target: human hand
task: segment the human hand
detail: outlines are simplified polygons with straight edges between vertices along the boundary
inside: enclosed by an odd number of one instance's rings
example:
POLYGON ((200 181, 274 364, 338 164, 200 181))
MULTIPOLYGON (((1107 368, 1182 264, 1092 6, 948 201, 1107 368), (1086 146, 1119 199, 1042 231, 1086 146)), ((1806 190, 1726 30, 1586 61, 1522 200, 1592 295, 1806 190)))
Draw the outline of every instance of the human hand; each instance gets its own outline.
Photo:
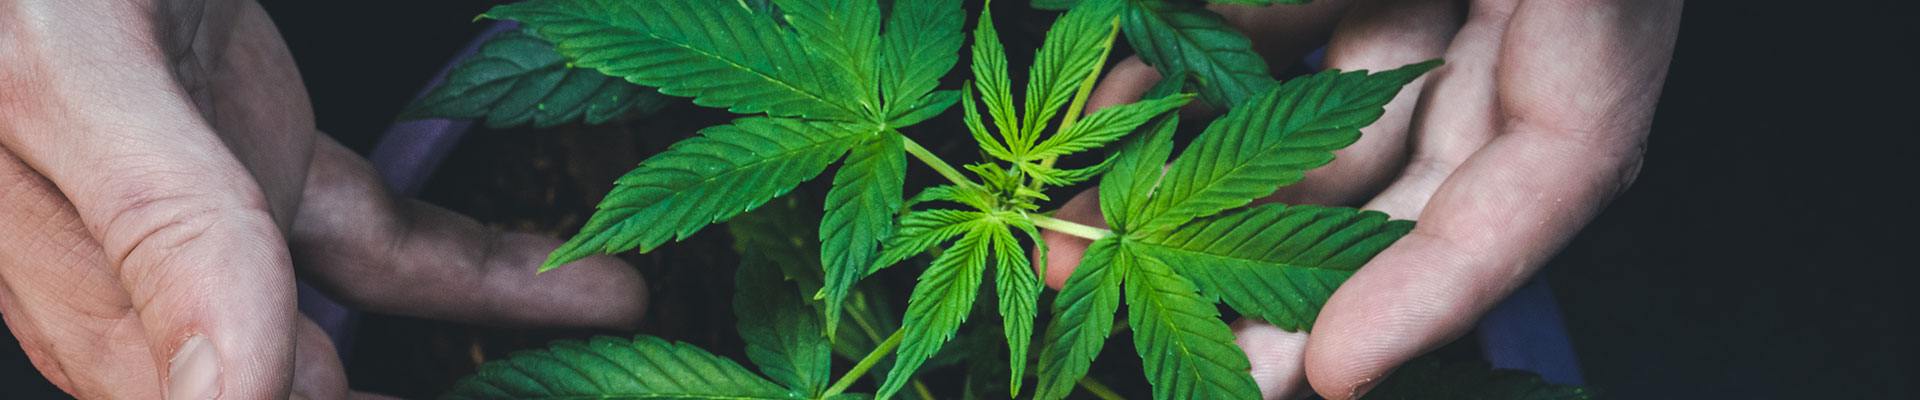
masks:
POLYGON ((559 242, 549 238, 492 232, 476 222, 432 206, 391 196, 366 162, 316 131, 301 79, 271 20, 253 0, 145 1, 25 0, 0 3, 0 312, 39 372, 67 392, 82 398, 347 398, 346 378, 325 335, 295 312, 295 272, 348 303, 368 311, 487 324, 632 327, 644 309, 644 287, 637 273, 616 259, 600 257, 535 277, 536 266, 559 242))
MULTIPOLYGON (((1215 8, 1247 33, 1269 60, 1295 60, 1311 46, 1317 26, 1335 26, 1327 16, 1340 16, 1327 51, 1327 68, 1383 70, 1436 57, 1448 63, 1404 88, 1377 123, 1363 130, 1362 139, 1296 185, 1280 189, 1268 200, 1299 204, 1358 205, 1419 222, 1415 229, 1346 281, 1320 311, 1313 334, 1287 332, 1253 319, 1234 324, 1238 342, 1252 360, 1253 374, 1267 398, 1293 398, 1308 386, 1331 399, 1358 397, 1402 363, 1465 334, 1484 313, 1522 283, 1562 247, 1636 176, 1677 33, 1680 1, 1475 0, 1471 1, 1383 0, 1347 4, 1327 0, 1303 7, 1215 8)), ((1113 69, 1095 92, 1090 108, 1133 101, 1160 79, 1153 69, 1131 58, 1113 69)), ((1058 288, 1078 263, 1086 240, 1049 232, 1049 284, 1058 288)), ((1094 190, 1067 201, 1056 217, 1103 227, 1094 190)))

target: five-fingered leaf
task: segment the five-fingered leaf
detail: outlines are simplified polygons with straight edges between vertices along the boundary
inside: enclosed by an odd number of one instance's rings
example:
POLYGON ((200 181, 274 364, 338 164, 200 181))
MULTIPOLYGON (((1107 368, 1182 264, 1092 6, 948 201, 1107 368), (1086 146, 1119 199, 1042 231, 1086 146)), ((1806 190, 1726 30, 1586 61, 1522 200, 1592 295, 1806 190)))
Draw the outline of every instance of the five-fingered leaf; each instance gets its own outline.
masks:
POLYGON ((1171 229, 1190 221, 1244 205, 1300 180, 1307 171, 1332 161, 1334 152, 1359 140, 1360 129, 1376 120, 1385 112, 1383 107, 1399 93, 1402 86, 1440 64, 1436 60, 1379 73, 1328 71, 1296 78, 1236 108, 1210 125, 1170 166, 1138 222, 1143 230, 1171 229))
POLYGON ((1054 319, 1047 328, 1037 368, 1039 375, 1034 397, 1038 399, 1061 399, 1068 395, 1100 352, 1111 330, 1121 297, 1121 284, 1134 260, 1132 255, 1120 254, 1118 238, 1110 238, 1093 242, 1086 250, 1081 262, 1053 302, 1054 319))
POLYGON ((1190 222, 1165 234, 1141 239, 1137 247, 1141 253, 1180 267, 1180 274, 1192 280, 1203 294, 1222 299, 1240 313, 1259 318, 1287 330, 1310 330, 1319 310, 1334 290, 1371 258, 1413 228, 1411 221, 1390 221, 1383 213, 1342 208, 1270 204, 1190 222))
POLYGON ((1232 108, 1254 96, 1268 91, 1279 83, 1272 76, 1265 61, 1253 51, 1249 39, 1227 25, 1221 16, 1198 5, 1178 0, 1127 0, 1132 6, 1127 9, 1122 29, 1141 60, 1163 72, 1182 71, 1194 74, 1203 83, 1197 87, 1205 101, 1222 109, 1232 108))
POLYGON ((797 184, 818 175, 827 165, 851 148, 874 135, 867 129, 851 124, 775 118, 743 118, 731 124, 706 128, 700 136, 680 142, 647 160, 620 179, 581 232, 553 252, 542 268, 548 269, 591 255, 636 249, 645 252, 669 240, 683 239, 710 223, 722 221, 785 193, 797 184))
POLYGON ((1219 317, 1217 307, 1197 292, 1196 286, 1160 260, 1140 255, 1134 244, 1122 241, 1120 252, 1132 257, 1125 282, 1129 326, 1133 328, 1135 347, 1143 362, 1156 399, 1226 398, 1245 399, 1259 398, 1260 393, 1251 376, 1249 359, 1234 342, 1231 330, 1219 317))
POLYGON ((858 105, 863 88, 823 80, 829 69, 819 55, 809 51, 796 36, 785 32, 769 16, 756 14, 740 2, 687 0, 628 1, 612 0, 534 0, 492 8, 487 17, 521 21, 557 47, 576 66, 590 68, 646 86, 656 87, 664 94, 692 97, 697 105, 725 108, 742 114, 767 113, 774 116, 858 121, 864 114, 858 105))
POLYGON ((516 30, 500 33, 483 44, 475 54, 450 71, 445 81, 410 106, 402 118, 450 118, 483 119, 486 126, 496 128, 526 125, 542 128, 573 122, 592 124, 604 123, 627 112, 652 113, 670 101, 652 89, 607 76, 595 70, 569 67, 565 59, 546 41, 528 33, 516 30))
POLYGON ((732 361, 684 343, 672 343, 655 337, 639 336, 632 340, 599 337, 586 341, 560 341, 543 350, 518 352, 511 357, 482 365, 476 374, 460 381, 443 399, 579 399, 583 398, 684 399, 808 399, 805 394, 784 388, 755 374, 732 361))

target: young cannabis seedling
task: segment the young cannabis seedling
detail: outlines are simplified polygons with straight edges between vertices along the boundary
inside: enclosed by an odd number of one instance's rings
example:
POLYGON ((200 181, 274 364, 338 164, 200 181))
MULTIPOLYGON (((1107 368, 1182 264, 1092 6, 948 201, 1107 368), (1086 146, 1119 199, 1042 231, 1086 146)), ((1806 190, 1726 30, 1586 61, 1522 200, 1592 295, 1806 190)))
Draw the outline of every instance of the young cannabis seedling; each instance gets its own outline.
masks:
MULTIPOLYGON (((661 94, 748 115, 676 144, 622 177, 583 229, 550 256, 542 271, 596 254, 649 250, 765 205, 839 161, 816 231, 797 237, 767 232, 794 225, 743 217, 732 224, 745 261, 737 275, 735 306, 749 357, 765 377, 701 349, 648 337, 566 342, 492 363, 456 387, 450 398, 572 397, 821 399, 846 397, 853 384, 881 366, 875 398, 889 398, 911 385, 923 398, 931 395, 914 374, 934 362, 968 318, 989 275, 1005 350, 1007 393, 1018 396, 1030 374, 1033 398, 1063 399, 1078 385, 1112 397, 1084 378, 1113 329, 1121 304, 1154 398, 1259 398, 1247 361, 1219 314, 1218 303, 1289 330, 1309 330, 1318 310, 1343 280, 1413 227, 1380 213, 1335 207, 1252 203, 1331 161, 1335 151, 1354 143, 1404 85, 1440 64, 1430 61, 1379 73, 1326 71, 1279 83, 1265 76, 1265 65, 1165 56, 1232 39, 1158 45, 1139 19, 1177 4, 1158 0, 1066 0, 1072 7, 1048 30, 1016 103, 1006 55, 987 4, 973 32, 969 83, 959 90, 935 90, 958 60, 963 15, 957 0, 897 0, 884 9, 876 0, 655 0, 534 0, 495 8, 486 17, 522 22, 527 31, 499 37, 416 108, 416 114, 486 118, 492 124, 599 122, 661 94), (1120 32, 1172 78, 1146 100, 1085 113, 1081 111, 1120 32), (1040 228, 1091 239, 1093 243, 1054 301, 1037 357, 1030 355, 1042 287, 1029 255, 1046 256, 1040 228), (942 113, 957 101, 963 105, 963 125, 985 160, 955 168, 900 131, 942 113), (934 254, 916 283, 896 328, 857 286, 864 277, 924 253, 934 254), (1058 220, 1041 211, 1055 189, 1095 179, 1107 229, 1058 220), (1196 96, 1176 93, 1186 82, 1192 76, 1202 98, 1230 108, 1173 158, 1176 111, 1196 96), (908 155, 949 181, 904 199, 908 155), (1119 149, 1094 165, 1063 166, 1063 158, 1119 144, 1119 149), (829 381, 834 354, 857 361, 842 377, 829 381), (1257 74, 1267 83, 1219 79, 1257 74)), ((1504 378, 1500 385, 1565 395, 1561 387, 1504 378)))

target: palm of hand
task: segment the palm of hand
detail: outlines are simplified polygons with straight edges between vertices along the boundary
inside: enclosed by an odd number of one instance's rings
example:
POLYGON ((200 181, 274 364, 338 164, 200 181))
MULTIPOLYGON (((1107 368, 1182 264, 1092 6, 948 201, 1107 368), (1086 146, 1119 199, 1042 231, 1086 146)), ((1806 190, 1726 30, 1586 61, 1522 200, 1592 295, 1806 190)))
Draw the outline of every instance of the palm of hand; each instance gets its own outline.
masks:
POLYGON ((344 300, 371 311, 490 323, 630 327, 643 309, 644 287, 630 267, 606 257, 585 266, 528 280, 541 257, 557 244, 553 239, 496 233, 466 218, 417 202, 393 199, 362 159, 317 132, 299 74, 270 20, 254 1, 165 1, 98 4, 31 0, 0 9, 0 36, 0 110, 10 117, 0 123, 0 227, 0 310, 38 369, 61 388, 80 397, 139 398, 181 397, 279 398, 291 391, 310 398, 346 398, 344 375, 324 334, 294 311, 293 267, 344 300))
MULTIPOLYGON (((1678 2, 1635 4, 1555 4, 1508 0, 1471 2, 1471 6, 1444 1, 1384 1, 1359 3, 1321 2, 1302 8, 1216 8, 1232 22, 1243 28, 1269 60, 1293 60, 1319 42, 1312 32, 1343 14, 1328 46, 1327 68, 1381 70, 1438 57, 1449 63, 1407 86, 1357 144, 1342 151, 1331 165, 1310 172, 1302 182, 1279 190, 1267 200, 1300 204, 1359 205, 1420 223, 1417 229, 1377 257, 1342 286, 1321 311, 1313 335, 1286 332, 1253 319, 1235 324, 1238 341, 1252 359, 1256 378, 1268 398, 1291 398, 1311 387, 1334 399, 1363 392, 1399 364, 1466 333, 1481 314, 1526 280, 1636 175, 1653 110, 1671 52, 1678 16, 1678 2)), ((1112 71, 1096 92, 1091 108, 1132 101, 1159 79, 1153 69, 1130 58, 1112 71)), ((1058 287, 1077 264, 1084 240, 1050 233, 1052 253, 1049 284, 1058 287)), ((1067 202, 1058 217, 1088 224, 1102 224, 1093 190, 1067 202)))

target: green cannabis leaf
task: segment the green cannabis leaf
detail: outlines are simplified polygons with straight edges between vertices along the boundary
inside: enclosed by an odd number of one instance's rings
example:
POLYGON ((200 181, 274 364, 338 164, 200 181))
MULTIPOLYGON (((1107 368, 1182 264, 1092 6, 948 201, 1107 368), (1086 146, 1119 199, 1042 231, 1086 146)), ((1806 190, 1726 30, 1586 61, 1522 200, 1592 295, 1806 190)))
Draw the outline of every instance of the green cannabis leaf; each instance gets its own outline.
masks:
POLYGON ((819 334, 822 330, 818 313, 804 301, 805 297, 784 276, 776 262, 763 257, 747 256, 737 272, 733 307, 738 321, 739 333, 746 343, 746 354, 767 376, 791 389, 810 396, 816 396, 826 389, 829 379, 832 351, 825 337, 819 334))
POLYGON ((1143 254, 1183 267, 1180 274, 1192 280, 1204 294, 1219 298, 1244 315, 1256 317, 1287 330, 1309 330, 1326 298, 1362 265, 1413 228, 1411 221, 1389 221, 1384 213, 1340 208, 1270 204, 1193 221, 1162 236, 1141 239, 1137 248, 1143 254))
POLYGON ((1197 86, 1204 101, 1226 110, 1257 94, 1263 93, 1279 83, 1272 76, 1265 61, 1252 50, 1250 40, 1226 24, 1222 17, 1196 4, 1165 0, 1129 0, 1129 8, 1122 26, 1128 40, 1142 61, 1170 76, 1167 72, 1180 71, 1193 73, 1203 84, 1197 86))
POLYGON ((977 219, 969 222, 965 233, 937 258, 921 276, 910 297, 903 325, 903 337, 897 353, 896 362, 877 394, 877 398, 886 399, 899 391, 922 363, 936 354, 943 343, 951 339, 958 328, 966 319, 971 310, 990 255, 990 237, 995 229, 1004 229, 991 219, 977 219))
POLYGON ((630 340, 602 336, 586 341, 560 341, 543 350, 518 352, 511 357, 482 365, 476 374, 460 381, 443 398, 451 400, 482 399, 676 398, 724 399, 808 399, 805 395, 768 381, 732 361, 687 344, 670 342, 650 336, 640 336, 630 340))
POLYGON ((1130 244, 1123 241, 1116 263, 1130 267, 1125 282, 1129 326, 1133 327, 1135 347, 1147 367, 1146 373, 1156 399, 1182 399, 1208 397, 1251 399, 1259 397, 1259 390, 1251 376, 1249 358, 1234 344, 1231 329, 1221 320, 1213 303, 1202 297, 1195 285, 1177 273, 1162 260, 1144 256, 1130 244))
POLYGON ((1034 397, 1038 399, 1063 399, 1070 393, 1078 379, 1085 375, 1092 362, 1100 352, 1111 330, 1121 297, 1121 284, 1135 257, 1119 255, 1119 241, 1116 237, 1096 241, 1089 245, 1082 259, 1081 266, 1073 272, 1053 303, 1054 322, 1047 327, 1037 369, 1039 374, 1034 397))
POLYGON ((1384 106, 1396 96, 1403 85, 1441 64, 1437 61, 1429 61, 1375 74, 1331 70, 1297 78, 1254 98, 1208 126, 1181 157, 1174 161, 1140 217, 1139 226, 1122 226, 1122 230, 1136 229, 1146 231, 1172 228, 1198 218, 1245 205, 1258 198, 1271 194, 1276 188, 1298 182, 1307 171, 1332 161, 1334 152, 1359 140, 1360 128, 1371 124, 1384 113, 1384 106))
POLYGON ((452 69, 443 83, 412 104, 402 114, 402 119, 444 118, 481 119, 489 128, 504 128, 523 125, 544 128, 577 121, 589 124, 601 124, 627 113, 650 114, 667 104, 669 100, 652 89, 631 84, 590 69, 572 68, 548 42, 522 30, 499 33, 484 43, 474 55, 452 69))

